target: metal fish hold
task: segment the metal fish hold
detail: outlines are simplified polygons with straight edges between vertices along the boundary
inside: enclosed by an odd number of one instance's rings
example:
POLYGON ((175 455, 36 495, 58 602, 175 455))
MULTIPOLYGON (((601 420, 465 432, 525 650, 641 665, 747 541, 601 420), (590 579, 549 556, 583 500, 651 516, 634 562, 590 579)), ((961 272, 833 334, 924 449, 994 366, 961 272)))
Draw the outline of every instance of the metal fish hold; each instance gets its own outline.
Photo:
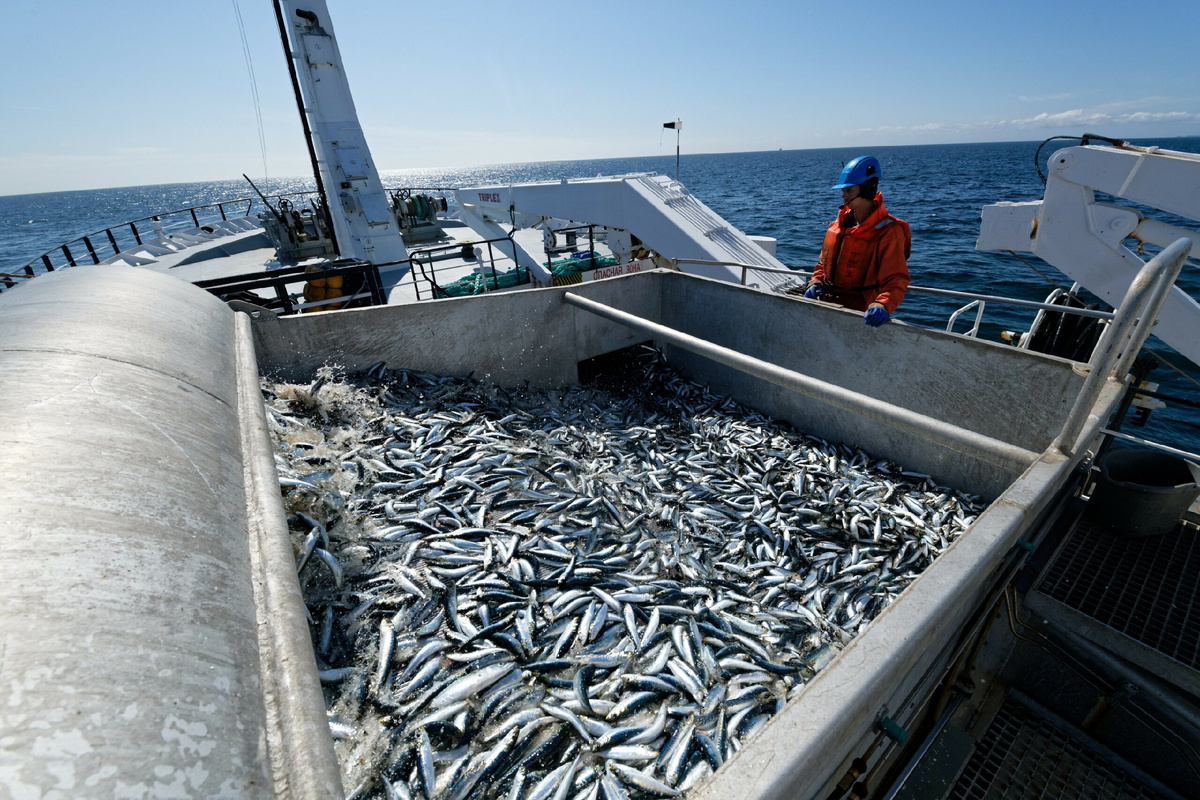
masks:
POLYGON ((318 387, 264 384, 279 469, 338 756, 352 797, 616 798, 678 796, 717 769, 974 520, 975 500, 849 448, 814 439, 679 378, 648 351, 636 390, 620 397, 601 390, 509 391, 474 381, 373 367, 365 378, 353 383, 322 376, 318 387))

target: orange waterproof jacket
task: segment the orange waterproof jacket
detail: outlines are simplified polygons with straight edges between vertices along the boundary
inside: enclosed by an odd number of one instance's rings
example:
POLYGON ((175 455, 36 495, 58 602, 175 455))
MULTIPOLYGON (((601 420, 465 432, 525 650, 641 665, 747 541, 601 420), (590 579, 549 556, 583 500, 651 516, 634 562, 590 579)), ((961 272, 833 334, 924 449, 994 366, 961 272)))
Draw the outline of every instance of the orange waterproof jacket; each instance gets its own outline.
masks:
POLYGON ((907 262, 911 247, 911 232, 907 223, 888 214, 880 193, 875 193, 875 209, 863 223, 855 225, 852 213, 847 206, 842 206, 836 219, 830 223, 824 237, 820 258, 814 268, 813 281, 824 284, 823 299, 842 304, 849 308, 864 311, 872 303, 881 303, 892 315, 902 300, 910 281, 907 262))

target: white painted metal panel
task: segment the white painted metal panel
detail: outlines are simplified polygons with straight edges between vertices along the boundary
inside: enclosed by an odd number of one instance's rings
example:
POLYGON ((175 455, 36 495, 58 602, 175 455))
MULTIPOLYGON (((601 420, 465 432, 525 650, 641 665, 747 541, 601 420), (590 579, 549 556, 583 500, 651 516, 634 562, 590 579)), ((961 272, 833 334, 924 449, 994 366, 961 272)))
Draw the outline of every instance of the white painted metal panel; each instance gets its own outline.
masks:
POLYGON ((282 0, 299 81, 323 184, 329 197, 331 216, 340 256, 366 260, 377 264, 407 259, 407 252, 359 122, 325 0, 304 0, 303 4, 282 0), (316 15, 315 24, 309 16, 316 15))

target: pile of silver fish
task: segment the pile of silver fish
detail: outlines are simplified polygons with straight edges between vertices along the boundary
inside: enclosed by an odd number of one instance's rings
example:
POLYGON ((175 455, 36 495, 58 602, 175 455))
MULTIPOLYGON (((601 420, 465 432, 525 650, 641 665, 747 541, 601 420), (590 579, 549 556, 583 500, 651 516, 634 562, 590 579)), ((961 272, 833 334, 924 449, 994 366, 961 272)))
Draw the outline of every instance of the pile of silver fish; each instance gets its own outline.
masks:
POLYGON ((650 352, 636 360, 635 389, 618 394, 599 388, 509 391, 470 379, 441 377, 376 366, 366 375, 337 379, 325 373, 310 385, 263 383, 281 481, 344 783, 351 797, 544 800, 680 796, 718 769, 973 521, 975 500, 850 448, 809 437, 680 378, 650 352))

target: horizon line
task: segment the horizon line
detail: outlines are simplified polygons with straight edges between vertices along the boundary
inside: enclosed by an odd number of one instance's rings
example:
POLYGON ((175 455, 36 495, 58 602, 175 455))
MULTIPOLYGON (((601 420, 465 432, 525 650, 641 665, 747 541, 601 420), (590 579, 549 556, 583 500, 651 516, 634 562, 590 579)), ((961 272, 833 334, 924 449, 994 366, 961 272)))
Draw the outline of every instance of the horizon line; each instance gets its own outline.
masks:
MULTIPOLYGON (((1070 138, 1081 139, 1083 136, 1064 135, 1040 139, 1010 139, 962 142, 933 142, 896 145, 846 145, 829 147, 786 148, 682 153, 681 158, 785 152, 814 152, 842 150, 898 149, 924 147, 952 147, 986 145, 1046 143, 1057 138, 1070 138)), ((434 170, 453 170, 561 163, 583 163, 605 161, 671 158, 670 154, 611 156, 594 158, 552 159, 487 163, 441 167, 409 167, 379 168, 380 174, 387 172, 434 170)), ((0 199, 56 194, 170 186, 238 181, 239 177, 231 177, 160 183, 139 183, 100 187, 51 190, 0 195, 0 199)), ((1133 143, 1138 140, 1154 140, 1159 141, 1200 138, 1200 133, 1171 136, 1146 136, 1134 137, 1122 141, 1133 143)), ((289 180, 298 179, 313 180, 312 176, 305 174, 277 176, 270 178, 256 176, 255 180, 289 180)))

